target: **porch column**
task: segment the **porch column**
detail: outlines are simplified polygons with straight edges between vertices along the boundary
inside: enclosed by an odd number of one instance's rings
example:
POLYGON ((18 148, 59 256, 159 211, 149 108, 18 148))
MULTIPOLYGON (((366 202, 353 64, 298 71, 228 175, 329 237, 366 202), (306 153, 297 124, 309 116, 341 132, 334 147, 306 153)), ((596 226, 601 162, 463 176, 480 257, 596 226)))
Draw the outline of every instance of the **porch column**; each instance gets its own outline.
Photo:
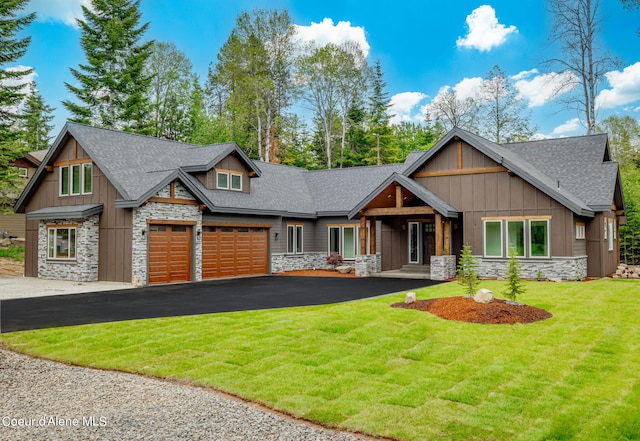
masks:
POLYGON ((371 216, 370 221, 370 254, 371 254, 375 255, 377 251, 376 248, 376 218, 371 216))
POLYGON ((435 213, 435 252, 436 256, 441 256, 443 247, 443 234, 442 217, 439 213, 435 213))
POLYGON ((450 255, 451 253, 451 221, 447 219, 444 224, 444 255, 450 255))
POLYGON ((365 256, 366 252, 366 216, 362 215, 361 214, 360 221, 359 239, 360 243, 360 254, 365 256))

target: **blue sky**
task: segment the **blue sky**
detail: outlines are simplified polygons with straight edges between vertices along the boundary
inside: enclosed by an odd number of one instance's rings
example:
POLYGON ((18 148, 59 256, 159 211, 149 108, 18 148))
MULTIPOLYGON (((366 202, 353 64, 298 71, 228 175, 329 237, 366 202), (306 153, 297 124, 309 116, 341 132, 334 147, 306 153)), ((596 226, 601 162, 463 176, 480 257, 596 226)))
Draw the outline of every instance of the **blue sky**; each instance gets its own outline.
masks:
MULTIPOLYGON (((151 23, 146 38, 175 43, 191 60, 197 73, 204 79, 208 68, 232 29, 237 15, 243 10, 264 9, 287 9, 302 36, 336 42, 355 40, 368 50, 369 62, 380 59, 396 119, 422 121, 425 106, 444 88, 455 88, 459 96, 472 93, 492 67, 497 64, 509 75, 517 79, 518 90, 532 112, 532 122, 537 125, 539 136, 571 136, 585 133, 579 114, 549 99, 550 86, 562 74, 550 72, 542 65, 543 61, 558 55, 557 47, 550 46, 547 36, 551 23, 543 0, 524 0, 520 2, 494 0, 489 2, 461 1, 439 2, 428 0, 390 2, 377 0, 326 0, 315 2, 304 0, 141 0, 142 21, 151 23)), ((73 18, 81 16, 80 4, 89 0, 32 0, 28 8, 37 12, 38 17, 25 33, 33 37, 27 54, 19 61, 19 65, 35 67, 37 87, 49 105, 56 107, 55 129, 60 130, 68 115, 60 102, 65 99, 72 99, 63 83, 74 81, 68 69, 86 61, 79 44, 80 34, 73 18)), ((626 11, 618 0, 601 0, 603 16, 601 46, 622 61, 620 67, 609 74, 601 87, 599 119, 612 114, 629 115, 640 119, 640 37, 636 32, 640 27, 640 11, 626 11)))

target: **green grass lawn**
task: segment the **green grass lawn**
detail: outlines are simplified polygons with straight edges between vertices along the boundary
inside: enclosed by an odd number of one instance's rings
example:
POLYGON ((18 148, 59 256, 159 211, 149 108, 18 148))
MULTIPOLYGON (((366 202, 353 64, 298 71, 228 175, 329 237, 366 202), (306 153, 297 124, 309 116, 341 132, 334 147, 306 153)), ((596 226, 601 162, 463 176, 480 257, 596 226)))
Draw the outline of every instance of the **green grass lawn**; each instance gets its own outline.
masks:
MULTIPOLYGON (((553 319, 526 325, 483 325, 446 321, 424 312, 392 308, 388 304, 405 299, 402 294, 374 299, 326 306, 143 320, 2 334, 0 340, 15 350, 77 364, 188 380, 199 385, 211 386, 326 425, 406 440, 562 440, 640 440, 640 282, 617 280, 560 283, 526 282, 527 293, 518 300, 550 311, 553 319)), ((418 290, 418 299, 460 295, 461 288, 456 282, 418 290)), ((480 285, 498 293, 504 289, 504 282, 484 281, 480 285)))

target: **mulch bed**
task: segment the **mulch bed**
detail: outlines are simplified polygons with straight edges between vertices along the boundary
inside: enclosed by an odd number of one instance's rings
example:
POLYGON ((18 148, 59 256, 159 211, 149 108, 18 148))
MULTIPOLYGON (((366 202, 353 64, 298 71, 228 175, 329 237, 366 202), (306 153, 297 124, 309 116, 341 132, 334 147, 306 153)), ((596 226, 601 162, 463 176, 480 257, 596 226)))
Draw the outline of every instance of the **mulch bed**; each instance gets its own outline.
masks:
POLYGON ((484 324, 499 324, 530 323, 545 320, 552 317, 552 314, 542 309, 526 305, 518 305, 510 304, 502 299, 494 299, 492 303, 484 304, 475 302, 473 298, 457 296, 459 297, 437 298, 417 301, 409 304, 402 302, 392 304, 391 307, 409 309, 414 309, 428 312, 446 320, 450 320, 484 324))

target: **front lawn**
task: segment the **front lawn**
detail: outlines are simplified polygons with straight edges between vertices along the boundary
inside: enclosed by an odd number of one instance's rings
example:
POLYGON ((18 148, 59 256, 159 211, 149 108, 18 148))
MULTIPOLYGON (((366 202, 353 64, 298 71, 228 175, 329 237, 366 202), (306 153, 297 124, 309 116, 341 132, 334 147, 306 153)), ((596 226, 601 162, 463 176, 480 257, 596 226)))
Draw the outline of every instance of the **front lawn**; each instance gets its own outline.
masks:
MULTIPOLYGON (((392 308, 388 304, 404 300, 404 294, 327 306, 143 320, 2 334, 0 340, 16 350, 78 364, 189 380, 196 384, 211 386, 326 425, 406 440, 547 440, 551 439, 614 440, 640 439, 640 282, 619 280, 562 283, 526 282, 527 293, 517 300, 552 312, 552 319, 527 325, 483 325, 446 321, 424 312, 392 308)), ((461 295, 461 286, 451 283, 418 290, 418 299, 461 295)), ((483 281, 480 286, 492 289, 499 297, 505 282, 483 281)))

